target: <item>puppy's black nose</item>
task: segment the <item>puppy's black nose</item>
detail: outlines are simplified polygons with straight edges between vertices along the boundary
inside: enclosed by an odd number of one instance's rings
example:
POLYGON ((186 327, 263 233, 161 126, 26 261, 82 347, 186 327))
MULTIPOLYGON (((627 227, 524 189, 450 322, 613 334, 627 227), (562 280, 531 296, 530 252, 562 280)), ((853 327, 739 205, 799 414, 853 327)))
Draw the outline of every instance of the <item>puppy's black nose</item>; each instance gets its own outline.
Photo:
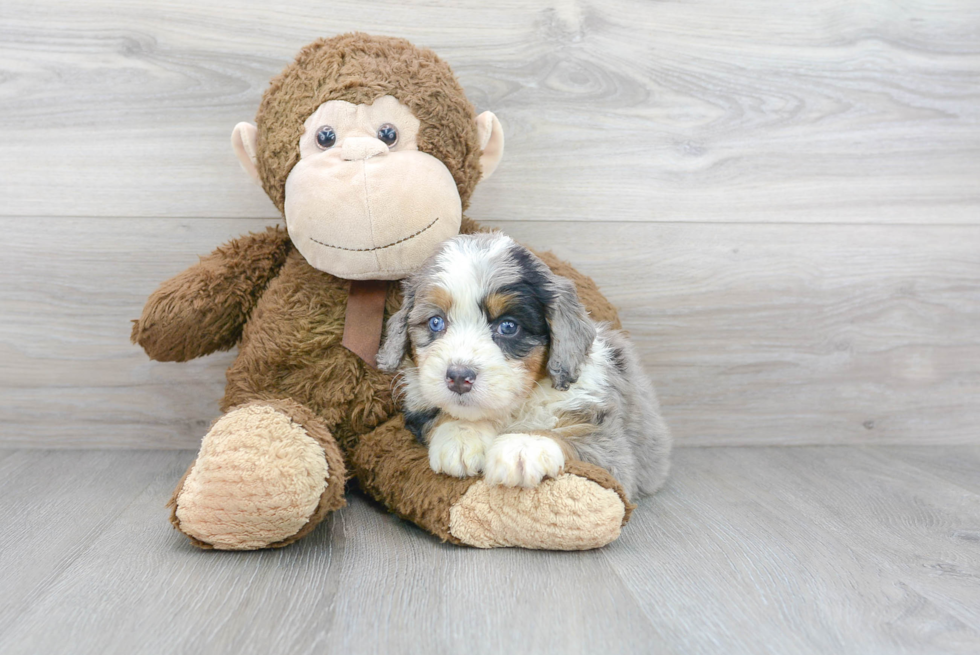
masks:
POLYGON ((452 365, 447 369, 446 379, 447 387, 451 390, 460 394, 464 394, 470 392, 477 375, 473 369, 452 365))

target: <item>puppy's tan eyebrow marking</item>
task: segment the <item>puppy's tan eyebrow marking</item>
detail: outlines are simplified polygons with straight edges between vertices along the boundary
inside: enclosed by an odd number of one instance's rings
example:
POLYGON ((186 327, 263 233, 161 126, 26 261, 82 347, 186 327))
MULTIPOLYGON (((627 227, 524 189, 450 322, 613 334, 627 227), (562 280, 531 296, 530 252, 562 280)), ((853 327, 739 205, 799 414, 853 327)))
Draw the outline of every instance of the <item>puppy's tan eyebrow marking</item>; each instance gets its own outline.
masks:
POLYGON ((433 286, 428 289, 422 298, 422 302, 430 304, 440 309, 447 314, 452 306, 452 296, 450 292, 443 287, 437 286, 433 286))
POLYGON ((490 319, 494 320, 506 312, 513 304, 514 296, 498 292, 492 292, 484 300, 484 306, 490 319))

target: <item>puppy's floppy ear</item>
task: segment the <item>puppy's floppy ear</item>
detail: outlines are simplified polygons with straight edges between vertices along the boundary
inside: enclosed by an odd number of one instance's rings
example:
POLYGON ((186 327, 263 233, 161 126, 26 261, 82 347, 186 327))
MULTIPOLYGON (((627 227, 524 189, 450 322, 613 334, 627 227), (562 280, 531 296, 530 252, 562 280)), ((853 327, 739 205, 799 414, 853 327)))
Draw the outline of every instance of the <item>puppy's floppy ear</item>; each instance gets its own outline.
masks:
POLYGON ((553 298, 547 309, 547 318, 550 329, 550 353, 548 363, 548 369, 554 388, 561 390, 565 390, 578 379, 580 370, 588 355, 596 335, 596 329, 585 308, 579 300, 574 283, 570 280, 556 275, 545 266, 549 277, 548 287, 553 298))
POLYGON ((388 321, 384 340, 379 350, 376 360, 379 370, 388 373, 393 373, 397 371, 404 357, 408 354, 409 348, 408 319, 414 305, 415 294, 413 289, 408 287, 406 282, 402 306, 388 321))

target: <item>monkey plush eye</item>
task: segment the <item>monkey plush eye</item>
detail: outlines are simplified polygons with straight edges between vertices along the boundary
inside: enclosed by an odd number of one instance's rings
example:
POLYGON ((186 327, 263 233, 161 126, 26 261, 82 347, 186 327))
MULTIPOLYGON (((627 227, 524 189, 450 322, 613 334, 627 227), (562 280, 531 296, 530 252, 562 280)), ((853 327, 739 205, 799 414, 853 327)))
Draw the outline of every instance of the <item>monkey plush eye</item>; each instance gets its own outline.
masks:
POLYGON ((394 146, 398 139, 398 135, 397 128, 393 125, 389 123, 386 123, 379 128, 377 134, 377 138, 390 147, 394 146))
POLYGON ((497 333, 503 336, 514 336, 519 330, 519 326, 515 321, 507 319, 499 323, 496 330, 497 333))
POLYGON ((445 328, 445 322, 443 318, 438 316, 434 316, 429 319, 428 324, 430 331, 435 332, 442 332, 445 328))
POLYGON ((316 133, 316 140, 318 147, 325 150, 335 145, 337 137, 334 129, 329 126, 321 126, 316 133))

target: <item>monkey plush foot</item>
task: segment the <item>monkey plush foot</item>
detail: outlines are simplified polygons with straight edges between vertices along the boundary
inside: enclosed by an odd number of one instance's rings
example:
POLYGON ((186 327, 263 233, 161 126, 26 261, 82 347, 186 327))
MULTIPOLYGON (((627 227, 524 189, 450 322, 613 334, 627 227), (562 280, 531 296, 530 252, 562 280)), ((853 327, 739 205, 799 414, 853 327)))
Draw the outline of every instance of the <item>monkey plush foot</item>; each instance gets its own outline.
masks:
POLYGON ((605 546, 617 538, 633 507, 625 497, 619 484, 604 470, 583 462, 574 461, 566 463, 565 472, 554 478, 546 479, 533 489, 488 484, 482 480, 475 483, 450 509, 450 533, 463 543, 481 548, 504 547, 557 550, 585 550, 605 546))
POLYGON ((393 511, 446 541, 483 548, 502 547, 561 550, 581 550, 601 547, 616 539, 633 508, 619 483, 606 470, 578 461, 567 462, 563 472, 555 478, 548 478, 535 488, 507 487, 487 484, 482 478, 459 478, 433 472, 429 464, 427 451, 403 426, 403 418, 399 416, 362 437, 350 456, 361 488, 393 511))
POLYGON ((170 502, 172 523, 198 547, 225 550, 250 550, 287 545, 307 534, 331 511, 346 504, 343 497, 345 473, 342 456, 330 433, 308 409, 292 401, 253 401, 234 408, 217 421, 204 438, 197 458, 178 485, 170 502))

